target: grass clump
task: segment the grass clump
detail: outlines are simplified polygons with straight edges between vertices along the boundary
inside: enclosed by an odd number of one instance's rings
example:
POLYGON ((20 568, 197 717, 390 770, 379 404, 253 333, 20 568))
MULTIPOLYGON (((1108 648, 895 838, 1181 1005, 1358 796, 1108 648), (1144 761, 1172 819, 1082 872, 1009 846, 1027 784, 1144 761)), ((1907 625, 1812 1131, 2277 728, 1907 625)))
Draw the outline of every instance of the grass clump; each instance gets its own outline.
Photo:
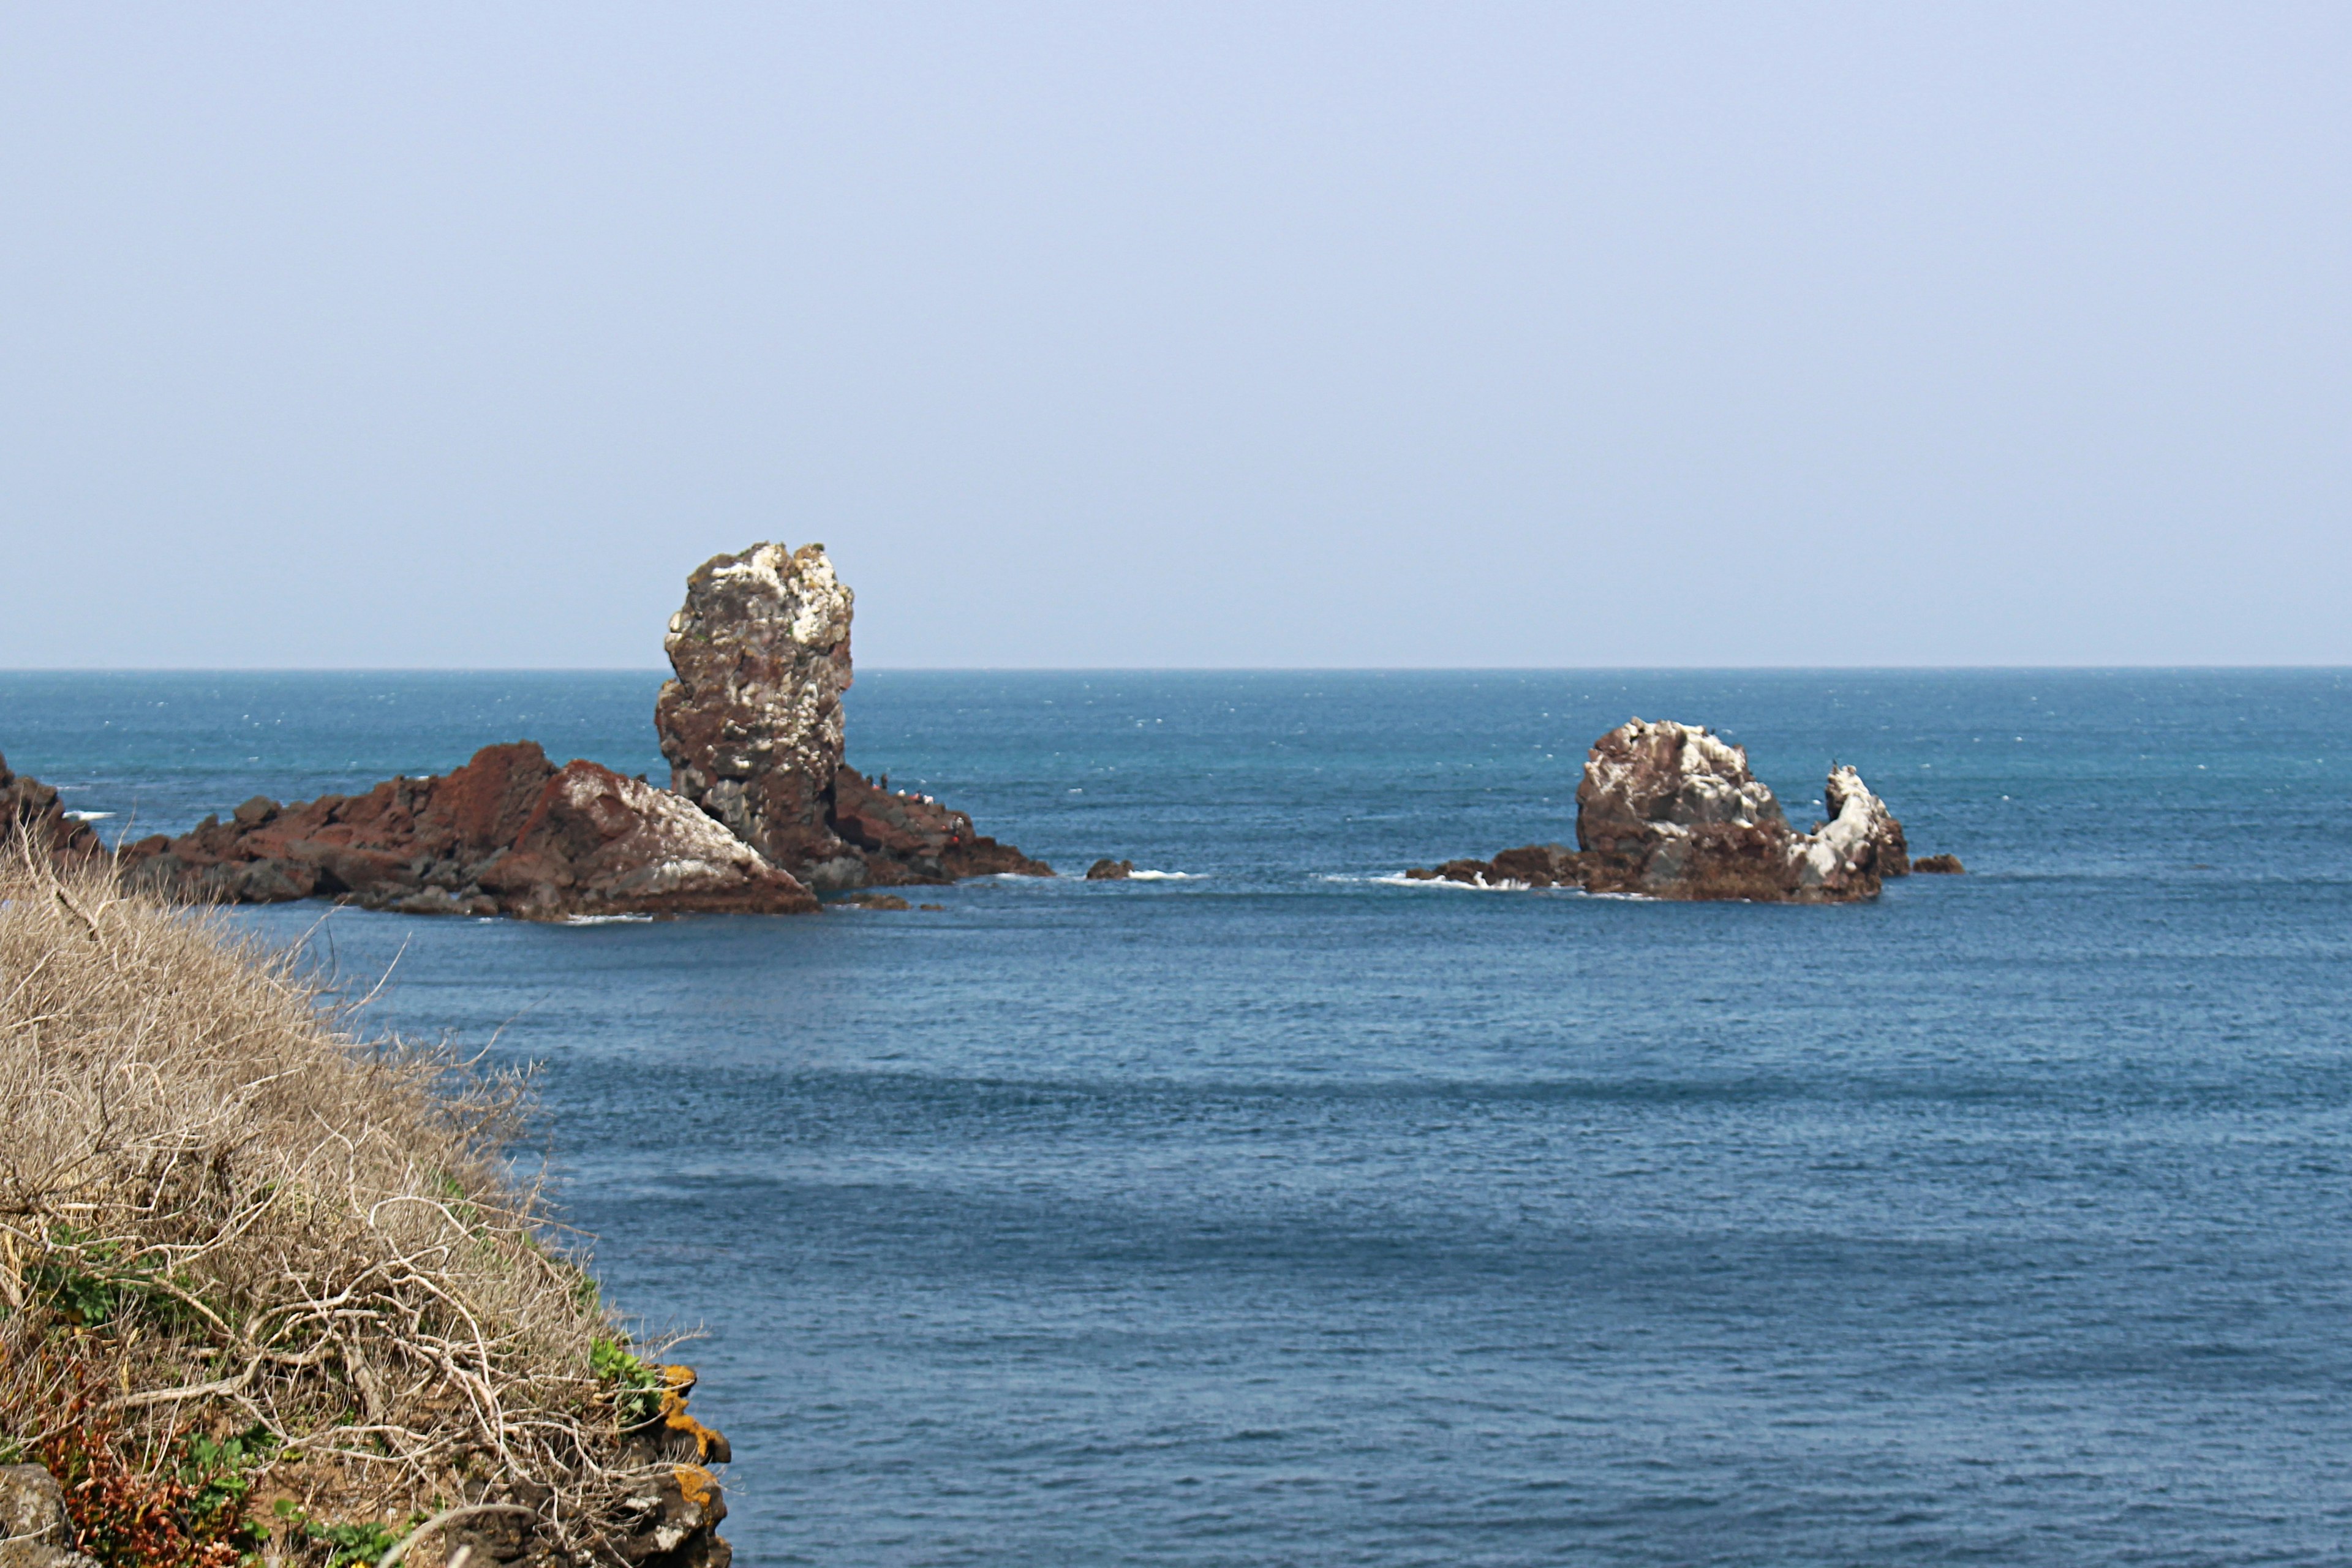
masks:
MULTIPOLYGON (((0 1457, 37 1458, 65 1482, 83 1550, 103 1563, 226 1568, 250 1556, 320 1568, 376 1562, 414 1521, 457 1505, 498 1501, 528 1506, 538 1554, 580 1562, 610 1558, 632 1474, 622 1436, 658 1411, 662 1376, 633 1350, 582 1269, 557 1248, 542 1194, 503 1164, 525 1086, 517 1077, 480 1073, 441 1051, 358 1040, 293 960, 236 935, 215 916, 122 893, 107 867, 61 868, 18 843, 0 852, 0 1457)), ((423 1542, 402 1561, 431 1568, 443 1547, 423 1542)))

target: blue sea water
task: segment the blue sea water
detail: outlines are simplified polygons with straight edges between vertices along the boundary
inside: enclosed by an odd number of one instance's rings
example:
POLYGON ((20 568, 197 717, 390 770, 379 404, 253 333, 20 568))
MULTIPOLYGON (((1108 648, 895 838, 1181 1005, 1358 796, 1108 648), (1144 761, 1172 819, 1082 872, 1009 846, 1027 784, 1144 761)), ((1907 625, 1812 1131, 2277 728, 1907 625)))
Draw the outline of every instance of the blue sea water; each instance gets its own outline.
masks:
MULTIPOLYGON (((398 957, 376 1024, 543 1062, 548 1148, 613 1296, 660 1324, 701 1325, 699 1410, 734 1439, 730 1533, 747 1564, 2336 1563, 2352 1556, 2352 683, 2345 671, 1675 673, 862 674, 850 698, 851 762, 969 808, 988 830, 1074 871, 1104 854, 1190 879, 1120 884, 996 879, 940 891, 946 911, 547 927, 280 907, 235 917, 368 986, 398 957), (1970 874, 1895 882, 1874 904, 1831 909, 1680 905, 1384 882, 1402 866, 1573 835, 1573 785, 1588 742, 1634 713, 1710 723, 1744 745, 1802 826, 1832 758, 1857 763, 1926 851, 1957 851, 1970 874)), ((112 828, 178 829, 257 793, 290 797, 451 767, 479 744, 523 736, 658 778, 648 675, 0 675, 0 748, 112 828)))

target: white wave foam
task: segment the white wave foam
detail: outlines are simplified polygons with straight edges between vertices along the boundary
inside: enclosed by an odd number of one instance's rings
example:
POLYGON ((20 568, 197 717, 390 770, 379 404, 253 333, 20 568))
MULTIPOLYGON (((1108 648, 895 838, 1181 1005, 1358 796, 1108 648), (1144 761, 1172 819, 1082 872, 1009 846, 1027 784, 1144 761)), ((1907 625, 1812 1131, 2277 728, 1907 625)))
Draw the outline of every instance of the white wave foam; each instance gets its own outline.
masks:
POLYGON ((69 810, 64 813, 67 817, 82 822, 90 822, 110 818, 117 815, 111 811, 69 810))
POLYGON ((1529 884, 1511 879, 1490 883, 1482 878, 1475 882, 1463 882, 1443 878, 1432 879, 1414 879, 1401 873, 1361 879, 1378 885, 1408 888, 1446 888, 1473 892, 1529 891, 1529 884))
POLYGON ((1175 881, 1197 879, 1204 879, 1207 875, 1150 869, 1130 871, 1125 879, 1138 881, 1175 881))
POLYGON ((634 912, 601 915, 582 915, 569 917, 559 923, 568 926, 589 926, 614 923, 651 923, 656 918, 653 914, 634 912))

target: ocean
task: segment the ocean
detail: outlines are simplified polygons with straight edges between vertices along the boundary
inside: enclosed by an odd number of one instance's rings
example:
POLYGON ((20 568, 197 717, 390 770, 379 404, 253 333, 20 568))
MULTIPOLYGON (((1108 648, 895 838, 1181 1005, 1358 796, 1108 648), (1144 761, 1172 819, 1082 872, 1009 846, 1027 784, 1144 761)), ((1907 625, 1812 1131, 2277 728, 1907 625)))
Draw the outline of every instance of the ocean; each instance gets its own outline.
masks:
MULTIPOLYGON (((2352 672, 2094 672, 861 673, 849 699, 850 762, 942 798, 1069 875, 940 889, 942 910, 543 926, 282 906, 232 916, 362 993, 391 971, 370 1024, 542 1064, 539 1140, 608 1289, 652 1329, 698 1329, 697 1411, 733 1440, 728 1533, 744 1564, 1728 1564, 2342 1563, 2352 1539, 2352 672), (1575 783, 1589 742, 1633 715, 1706 723, 1742 744, 1802 828, 1832 759, 1857 764, 1924 852, 1957 852, 1969 874, 1895 881, 1876 902, 1837 908, 1691 905, 1400 883, 1403 867, 1573 836, 1575 783), (1098 855, 1169 875, 1120 885, 1076 879, 1098 855)), ((650 721, 655 674, 0 675, 0 750, 113 832, 177 831, 258 793, 286 799, 453 767, 481 744, 520 738, 664 779, 650 721)))

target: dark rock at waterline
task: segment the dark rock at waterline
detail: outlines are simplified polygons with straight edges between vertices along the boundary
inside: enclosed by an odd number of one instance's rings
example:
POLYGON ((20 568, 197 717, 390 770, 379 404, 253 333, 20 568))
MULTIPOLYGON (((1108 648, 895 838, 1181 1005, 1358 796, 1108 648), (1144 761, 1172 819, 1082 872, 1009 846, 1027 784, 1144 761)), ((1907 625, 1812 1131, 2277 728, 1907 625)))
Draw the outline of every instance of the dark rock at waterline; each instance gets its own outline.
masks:
POLYGON ((1910 862, 1910 870, 1916 874, 1963 875, 1965 868, 1957 855, 1946 853, 1924 857, 1910 862))
POLYGON ((98 836, 89 825, 68 815, 57 790, 32 777, 14 773, 0 756, 0 847, 19 839, 50 854, 69 858, 93 858, 105 853, 98 836))
POLYGON ((674 673, 657 700, 656 721, 663 752, 672 764, 672 787, 808 885, 825 893, 871 885, 937 884, 990 873, 1051 876, 1051 868, 975 831, 969 816, 919 795, 889 792, 844 765, 843 694, 852 682, 850 642, 854 595, 838 581, 823 546, 761 543, 739 554, 715 557, 689 576, 685 605, 672 619, 665 645, 674 673))
POLYGON ((1085 874, 1086 880, 1118 880, 1130 879, 1134 871, 1133 862, 1129 860, 1115 860, 1107 858, 1097 859, 1085 874))
POLYGON ((544 919, 625 913, 804 912, 817 908, 810 890, 681 797, 583 760, 555 768, 536 743, 492 745, 445 777, 389 779, 362 796, 331 795, 286 805, 258 798, 175 839, 155 836, 123 849, 123 874, 131 883, 176 896, 223 902, 274 902, 320 895, 406 913, 503 914, 544 919))
POLYGON ((1580 886, 1580 856, 1559 844, 1528 846, 1501 852, 1491 860, 1466 858, 1450 860, 1435 868, 1413 868, 1404 874, 1414 880, 1448 880, 1473 886, 1517 889, 1535 889, 1580 886))
POLYGON ((971 877, 1003 874, 1052 877, 1053 868, 976 831, 969 816, 918 794, 883 790, 852 769, 838 768, 826 826, 858 857, 867 884, 896 886, 946 883, 971 877))

